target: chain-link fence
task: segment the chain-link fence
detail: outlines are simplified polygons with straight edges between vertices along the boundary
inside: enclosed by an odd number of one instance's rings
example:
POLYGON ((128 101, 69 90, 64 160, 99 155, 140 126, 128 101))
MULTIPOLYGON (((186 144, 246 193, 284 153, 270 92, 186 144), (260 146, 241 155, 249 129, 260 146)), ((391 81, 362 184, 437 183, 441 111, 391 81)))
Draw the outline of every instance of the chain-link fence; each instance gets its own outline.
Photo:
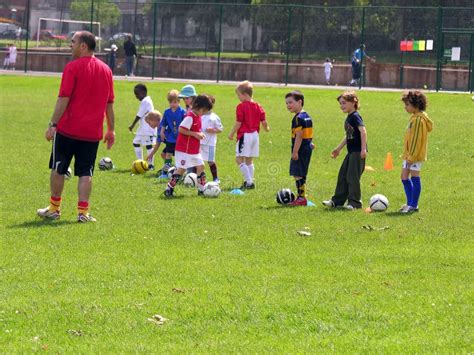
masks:
POLYGON ((401 88, 408 87, 464 91, 473 89, 474 23, 474 8, 436 7, 407 7, 359 6, 345 7, 278 5, 222 4, 154 2, 150 0, 113 1, 109 0, 11 0, 11 5, 0 14, 0 47, 5 48, 5 56, 13 42, 18 50, 16 69, 59 72, 70 59, 69 43, 74 31, 89 30, 96 34, 98 45, 96 55, 111 65, 116 75, 126 75, 124 44, 130 36, 138 51, 132 73, 138 76, 217 80, 250 80, 258 82, 367 86, 401 88))

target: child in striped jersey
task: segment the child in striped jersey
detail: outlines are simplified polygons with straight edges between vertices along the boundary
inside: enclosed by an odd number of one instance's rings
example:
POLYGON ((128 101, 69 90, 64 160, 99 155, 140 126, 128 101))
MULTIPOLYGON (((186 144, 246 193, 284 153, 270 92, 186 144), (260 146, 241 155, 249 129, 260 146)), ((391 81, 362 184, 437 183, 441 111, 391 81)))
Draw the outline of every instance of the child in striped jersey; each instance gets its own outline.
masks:
POLYGON ((403 159, 401 178, 405 191, 407 202, 400 209, 400 213, 410 213, 418 211, 418 203, 421 192, 421 179, 420 174, 422 163, 426 161, 427 153, 427 149, 428 133, 432 131, 433 127, 433 123, 428 116, 425 111, 427 104, 427 98, 421 91, 409 91, 402 96, 402 100, 405 105, 405 110, 411 115, 404 139, 404 149, 402 157, 403 159))

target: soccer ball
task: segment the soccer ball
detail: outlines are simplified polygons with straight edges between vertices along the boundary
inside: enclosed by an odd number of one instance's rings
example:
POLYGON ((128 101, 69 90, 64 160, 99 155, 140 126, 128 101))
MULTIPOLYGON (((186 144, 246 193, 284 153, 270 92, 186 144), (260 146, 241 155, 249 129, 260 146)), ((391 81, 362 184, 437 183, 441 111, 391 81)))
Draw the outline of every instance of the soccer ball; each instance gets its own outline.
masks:
POLYGON ((278 203, 284 205, 293 202, 295 199, 295 195, 290 189, 286 188, 284 188, 277 192, 276 197, 277 204, 278 203))
POLYGON ((196 186, 198 181, 197 174, 195 173, 189 173, 185 176, 184 181, 184 186, 187 187, 194 187, 196 186))
POLYGON ((221 192, 221 190, 218 183, 214 182, 209 182, 205 184, 203 192, 204 196, 209 197, 218 197, 221 192))
POLYGON ((135 174, 140 174, 144 173, 149 170, 148 164, 146 161, 139 159, 137 160, 135 160, 132 165, 132 172, 135 174))
POLYGON ((100 170, 110 170, 113 168, 113 164, 112 160, 108 157, 104 157, 99 161, 98 166, 100 170))
POLYGON ((369 201, 369 206, 371 210, 376 211, 384 211, 389 207, 389 203, 388 198, 381 194, 376 194, 371 197, 369 201))
POLYGON ((69 166, 68 169, 68 170, 65 175, 65 179, 70 179, 72 176, 72 170, 69 166))

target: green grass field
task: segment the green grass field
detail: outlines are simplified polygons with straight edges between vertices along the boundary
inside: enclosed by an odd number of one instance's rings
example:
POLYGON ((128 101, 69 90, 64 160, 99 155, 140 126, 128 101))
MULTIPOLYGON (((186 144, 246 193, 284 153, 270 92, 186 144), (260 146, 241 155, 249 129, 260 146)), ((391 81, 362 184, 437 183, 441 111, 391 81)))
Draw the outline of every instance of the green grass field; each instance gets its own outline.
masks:
MULTIPOLYGON (((367 164, 377 169, 363 174, 362 185, 364 204, 374 192, 387 195, 391 204, 387 213, 373 214, 325 210, 319 203, 332 195, 342 157, 334 161, 328 156, 343 136, 343 116, 335 99, 340 91, 305 89, 306 109, 314 119, 316 147, 308 176, 310 198, 317 207, 285 208, 277 206, 274 193, 282 187, 295 187, 289 175, 291 115, 285 110, 284 95, 289 89, 255 87, 255 99, 265 107, 272 132, 261 134, 261 156, 256 163, 257 190, 236 197, 224 191, 218 199, 203 199, 193 189, 177 188, 178 198, 166 200, 161 197, 166 183, 157 180, 152 173, 133 177, 128 170, 134 158, 131 135, 127 129, 134 117, 139 103, 133 96, 134 81, 116 81, 116 144, 109 153, 101 143, 98 156, 110 156, 117 167, 111 171, 96 171, 90 210, 99 223, 83 225, 76 224, 76 177, 66 182, 61 220, 50 224, 36 217, 36 209, 47 205, 49 194, 49 173, 47 166, 51 146, 43 136, 53 110, 60 78, 0 76, 1 132, 0 148, 5 170, 1 170, 0 283, 0 347, 5 354, 47 350, 57 353, 179 352, 218 353, 308 352, 473 353, 473 197, 472 170, 473 104, 469 95, 430 94, 428 111, 435 124, 429 143, 429 160, 423 167, 420 213, 402 217, 396 212, 405 199, 399 176, 401 145, 408 118, 400 101, 400 93, 361 91, 361 113, 367 125, 369 152, 367 164), (387 172, 381 169, 387 152, 393 152, 396 169, 387 172), (169 320, 160 326, 146 320, 157 313, 169 320), (308 238, 297 235, 300 229, 312 232, 308 238)), ((197 85, 196 90, 217 96, 216 112, 222 118, 226 131, 218 139, 217 160, 224 189, 240 184, 242 179, 234 160, 234 145, 226 137, 232 125, 237 101, 233 86, 197 85)), ((159 111, 166 109, 166 92, 172 88, 180 88, 184 83, 149 83, 149 91, 159 111)))

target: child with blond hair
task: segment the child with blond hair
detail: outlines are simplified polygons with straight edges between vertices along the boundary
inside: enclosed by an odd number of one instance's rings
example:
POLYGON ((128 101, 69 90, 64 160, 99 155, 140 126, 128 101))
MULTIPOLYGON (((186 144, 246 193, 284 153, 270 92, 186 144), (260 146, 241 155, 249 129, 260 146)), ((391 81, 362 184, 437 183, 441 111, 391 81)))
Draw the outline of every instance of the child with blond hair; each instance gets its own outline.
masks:
POLYGON ((259 138, 260 124, 268 133, 270 130, 263 107, 253 100, 253 86, 251 82, 247 81, 240 82, 236 89, 236 94, 240 101, 236 108, 236 121, 228 137, 230 140, 234 140, 234 135, 237 134, 236 151, 236 161, 243 176, 244 181, 240 189, 255 189, 254 176, 255 167, 254 166, 254 158, 259 157, 259 138))

